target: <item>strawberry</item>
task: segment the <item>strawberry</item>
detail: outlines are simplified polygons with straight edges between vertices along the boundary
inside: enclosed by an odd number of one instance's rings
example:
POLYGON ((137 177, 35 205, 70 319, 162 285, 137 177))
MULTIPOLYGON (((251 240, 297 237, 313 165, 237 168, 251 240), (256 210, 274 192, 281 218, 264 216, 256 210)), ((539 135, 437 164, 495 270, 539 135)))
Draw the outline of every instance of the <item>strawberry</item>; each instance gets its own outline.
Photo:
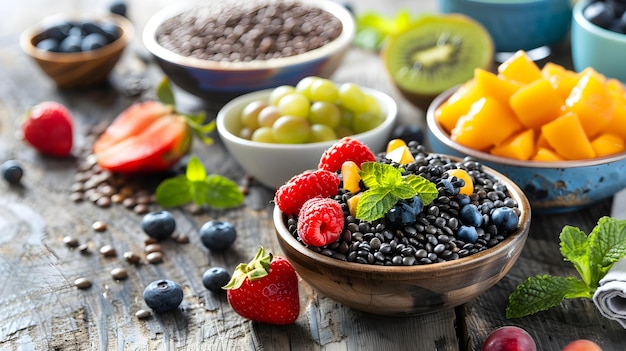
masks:
POLYGON ((275 198, 275 202, 278 207, 286 215, 297 214, 304 203, 308 200, 315 197, 330 197, 337 194, 340 181, 339 176, 335 173, 324 170, 317 170, 313 171, 308 171, 297 175, 293 177, 276 191, 275 198))
POLYGON ((304 244, 312 246, 323 246, 331 243, 337 241, 343 232, 345 220, 343 211, 341 205, 333 199, 329 198, 313 198, 306 201, 302 207, 298 215, 297 231, 300 238, 304 244))
POLYGON ((22 124, 22 132, 25 140, 42 154, 58 157, 65 157, 70 154, 73 144, 73 118, 69 110, 64 106, 56 102, 43 102, 31 108, 26 114, 26 118, 22 124))
POLYGON ((227 290, 227 299, 233 310, 241 316, 250 320, 275 325, 285 325, 293 323, 298 318, 300 310, 298 283, 298 277, 292 265, 285 258, 267 253, 261 246, 254 258, 249 264, 242 263, 237 266, 229 283, 223 288, 227 290))
POLYGON ((350 137, 344 137, 324 152, 319 163, 318 168, 334 172, 340 171, 342 164, 346 161, 353 161, 360 167, 363 162, 375 162, 376 160, 374 153, 364 144, 358 140, 350 137))
POLYGON ((156 101, 132 105, 120 114, 98 139, 94 144, 93 149, 98 164, 104 169, 119 173, 158 172, 167 170, 190 150, 192 135, 186 120, 183 116, 173 113, 173 108, 156 101))

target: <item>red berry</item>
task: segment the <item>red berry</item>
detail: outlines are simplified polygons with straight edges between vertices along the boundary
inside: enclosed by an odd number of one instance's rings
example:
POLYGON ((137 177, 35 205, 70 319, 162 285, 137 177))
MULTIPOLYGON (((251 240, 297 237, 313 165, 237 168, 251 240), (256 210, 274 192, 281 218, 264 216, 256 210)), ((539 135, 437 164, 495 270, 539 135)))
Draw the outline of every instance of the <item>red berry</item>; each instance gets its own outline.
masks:
POLYGON ((323 246, 331 243, 337 241, 343 232, 344 222, 344 214, 340 204, 336 201, 330 198, 312 198, 305 202, 300 211, 298 217, 297 231, 300 238, 304 244, 314 246, 323 246))
POLYGON ((376 161, 374 153, 364 144, 358 140, 350 137, 344 137, 335 144, 325 151, 320 160, 318 168, 334 172, 340 171, 342 164, 346 161, 353 161, 360 167, 363 162, 372 162, 376 161))
POLYGON ((532 337, 522 328, 514 326, 503 326, 493 331, 487 338, 481 348, 482 351, 536 351, 536 345, 532 337))
POLYGON ((41 153, 46 155, 58 157, 65 157, 69 155, 71 151, 73 143, 73 118, 70 112, 66 107, 56 102, 43 102, 31 108, 27 115, 22 127, 23 136, 26 141, 41 153))
POLYGON ((327 198, 337 194, 340 181, 339 176, 335 173, 324 170, 316 170, 302 173, 293 177, 285 184, 278 189, 275 195, 275 202, 278 207, 284 214, 291 215, 297 214, 304 203, 308 200, 315 197, 322 197, 327 198))

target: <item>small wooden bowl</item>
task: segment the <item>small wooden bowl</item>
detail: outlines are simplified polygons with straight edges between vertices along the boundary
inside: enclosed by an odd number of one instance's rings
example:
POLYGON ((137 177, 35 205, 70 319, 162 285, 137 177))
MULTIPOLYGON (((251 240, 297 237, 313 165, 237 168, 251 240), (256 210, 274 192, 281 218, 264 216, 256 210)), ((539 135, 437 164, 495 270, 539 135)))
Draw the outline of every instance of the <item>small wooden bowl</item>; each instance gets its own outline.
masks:
POLYGON ((26 29, 21 35, 20 42, 23 51, 30 56, 49 77, 61 88, 68 89, 92 87, 104 82, 120 58, 123 52, 134 33, 133 24, 122 16, 106 13, 108 14, 94 15, 80 18, 57 16, 46 18, 39 23, 26 29), (101 48, 84 52, 68 53, 60 53, 37 49, 36 44, 43 39, 43 32, 49 25, 65 20, 81 20, 108 21, 117 25, 120 31, 120 37, 113 42, 101 48))
POLYGON ((518 229, 497 245, 479 253, 456 260, 428 265, 402 266, 381 266, 348 262, 325 256, 306 247, 292 236, 285 224, 285 217, 278 207, 274 208, 273 219, 279 243, 285 256, 291 263, 301 278, 323 295, 354 309, 378 315, 405 316, 424 314, 455 307, 471 300, 486 291, 504 277, 517 260, 523 248, 529 232, 531 214, 529 202, 521 190, 510 180, 494 170, 484 167, 488 172, 496 177, 507 186, 512 198, 516 200, 521 211, 518 229))

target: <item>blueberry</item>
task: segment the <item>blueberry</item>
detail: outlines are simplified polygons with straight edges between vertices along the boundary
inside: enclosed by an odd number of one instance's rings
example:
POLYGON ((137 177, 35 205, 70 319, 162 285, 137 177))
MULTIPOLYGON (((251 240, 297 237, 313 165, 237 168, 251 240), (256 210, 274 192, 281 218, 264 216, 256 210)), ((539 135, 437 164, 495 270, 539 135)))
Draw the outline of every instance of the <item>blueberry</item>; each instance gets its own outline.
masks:
POLYGON ((506 207, 498 207, 493 210, 491 214, 491 221, 495 224, 497 228, 506 232, 512 232, 518 228, 518 224, 519 218, 516 212, 512 208, 506 207))
POLYGON ((412 206, 415 213, 415 215, 416 215, 422 212, 424 207, 423 202, 423 200, 418 196, 414 196, 413 199, 412 206))
POLYGON ((59 41, 53 38, 48 38, 40 41, 35 46, 39 49, 47 51, 55 52, 59 50, 59 41))
POLYGON ((422 128, 418 126, 414 125, 400 125, 395 127, 392 133, 391 139, 401 139, 408 143, 411 141, 416 141, 422 145, 424 138, 424 133, 422 128))
POLYGON ((118 26, 113 23, 102 23, 100 26, 102 30, 104 35, 108 38, 109 42, 112 42, 116 40, 120 37, 120 31, 118 27, 118 26))
POLYGON ((59 52, 69 53, 76 52, 80 52, 81 50, 81 46, 82 38, 78 36, 73 35, 67 37, 60 42, 59 47, 59 52))
POLYGON ((199 231, 199 235, 202 242, 209 250, 222 251, 228 249, 234 242, 237 236, 236 230, 232 224, 228 222, 214 220, 206 222, 202 225, 199 231))
POLYGON ((163 280, 152 281, 144 290, 143 297, 145 302, 150 308, 156 312, 166 312, 174 310, 179 306, 183 299, 183 291, 181 286, 177 283, 170 280, 161 279, 163 280))
POLYGON ((463 206, 468 204, 471 202, 471 198, 468 195, 464 194, 458 194, 457 196, 457 200, 459 203, 459 205, 463 206))
POLYGON ((13 160, 7 160, 2 164, 1 168, 1 172, 3 177, 8 183, 13 184, 19 184, 23 175, 23 170, 21 166, 17 161, 13 160))
POLYGON ((438 190, 445 195, 449 195, 447 196, 458 194, 459 192, 459 188, 455 187, 453 183, 448 179, 444 178, 439 180, 438 185, 438 190))
POLYGON ((125 1, 113 1, 109 6, 109 11, 112 13, 122 16, 126 17, 127 11, 127 6, 125 1))
POLYGON ((108 39, 104 35, 97 33, 93 33, 86 35, 83 39, 81 43, 81 47, 82 51, 86 51, 93 50, 100 48, 108 44, 108 39))
POLYGON ((462 222, 467 225, 476 227, 480 227, 482 224, 482 219, 483 221, 482 215, 477 206, 473 204, 467 204, 462 207, 459 214, 462 222))
POLYGON ((45 38, 55 39, 59 42, 66 38, 69 34, 69 32, 72 27, 71 23, 66 22, 62 22, 51 26, 45 29, 43 34, 45 38))
POLYGON ((462 240, 466 242, 473 243, 475 243, 478 237, 478 234, 476 228, 472 226, 463 225, 458 228, 457 232, 457 236, 462 240))
POLYGON ((418 204, 412 204, 416 201, 412 201, 410 204, 405 201, 399 201, 387 212, 386 216, 389 224, 393 226, 400 227, 404 225, 408 225, 412 224, 416 221, 416 217, 419 212, 415 210, 420 207, 424 208, 420 198, 418 204))
POLYGON ((602 1, 598 1, 590 4, 583 10, 583 15, 592 23, 604 28, 608 28, 612 21, 614 17, 614 8, 602 1))
POLYGON ((211 267, 204 272, 202 276, 202 282, 205 287, 209 290, 213 292, 219 292, 223 291, 222 287, 226 285, 230 281, 231 277, 230 273, 226 269, 222 267, 211 267))
POLYGON ((173 216, 170 212, 166 211, 159 211, 155 212, 151 212, 145 215, 142 219, 141 226, 143 230, 147 235, 151 237, 159 240, 168 238, 172 235, 176 228, 176 222, 173 216))

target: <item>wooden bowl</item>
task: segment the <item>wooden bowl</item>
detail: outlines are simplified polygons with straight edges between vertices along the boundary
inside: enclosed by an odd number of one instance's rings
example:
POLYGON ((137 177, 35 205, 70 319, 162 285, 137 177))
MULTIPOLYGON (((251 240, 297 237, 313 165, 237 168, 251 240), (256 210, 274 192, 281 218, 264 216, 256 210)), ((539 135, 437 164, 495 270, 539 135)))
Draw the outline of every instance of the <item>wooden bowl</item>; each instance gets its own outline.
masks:
POLYGON ((39 23, 26 29, 21 35, 20 44, 24 52, 29 55, 50 78, 61 88, 82 88, 95 86, 104 82, 120 58, 123 52, 133 35, 134 31, 132 24, 125 18, 121 16, 107 13, 108 14, 95 15, 78 18, 61 16, 61 15, 46 18, 39 23), (44 38, 43 30, 53 23, 69 20, 81 20, 108 21, 117 25, 120 32, 120 38, 101 48, 83 52, 67 53, 52 52, 36 48, 36 44, 44 38))
POLYGON ((279 243, 285 256, 291 263, 301 278, 323 295, 356 310, 380 315, 403 316, 424 314, 455 307, 469 301, 486 291, 504 277, 517 260, 523 248, 529 232, 531 214, 529 203, 523 193, 512 181, 488 167, 483 167, 491 174, 497 177, 509 190, 511 197, 517 201, 521 214, 519 218, 519 228, 495 246, 478 253, 457 260, 427 265, 403 266, 381 266, 348 262, 326 256, 308 248, 294 238, 285 224, 286 216, 275 206, 273 219, 279 243))

